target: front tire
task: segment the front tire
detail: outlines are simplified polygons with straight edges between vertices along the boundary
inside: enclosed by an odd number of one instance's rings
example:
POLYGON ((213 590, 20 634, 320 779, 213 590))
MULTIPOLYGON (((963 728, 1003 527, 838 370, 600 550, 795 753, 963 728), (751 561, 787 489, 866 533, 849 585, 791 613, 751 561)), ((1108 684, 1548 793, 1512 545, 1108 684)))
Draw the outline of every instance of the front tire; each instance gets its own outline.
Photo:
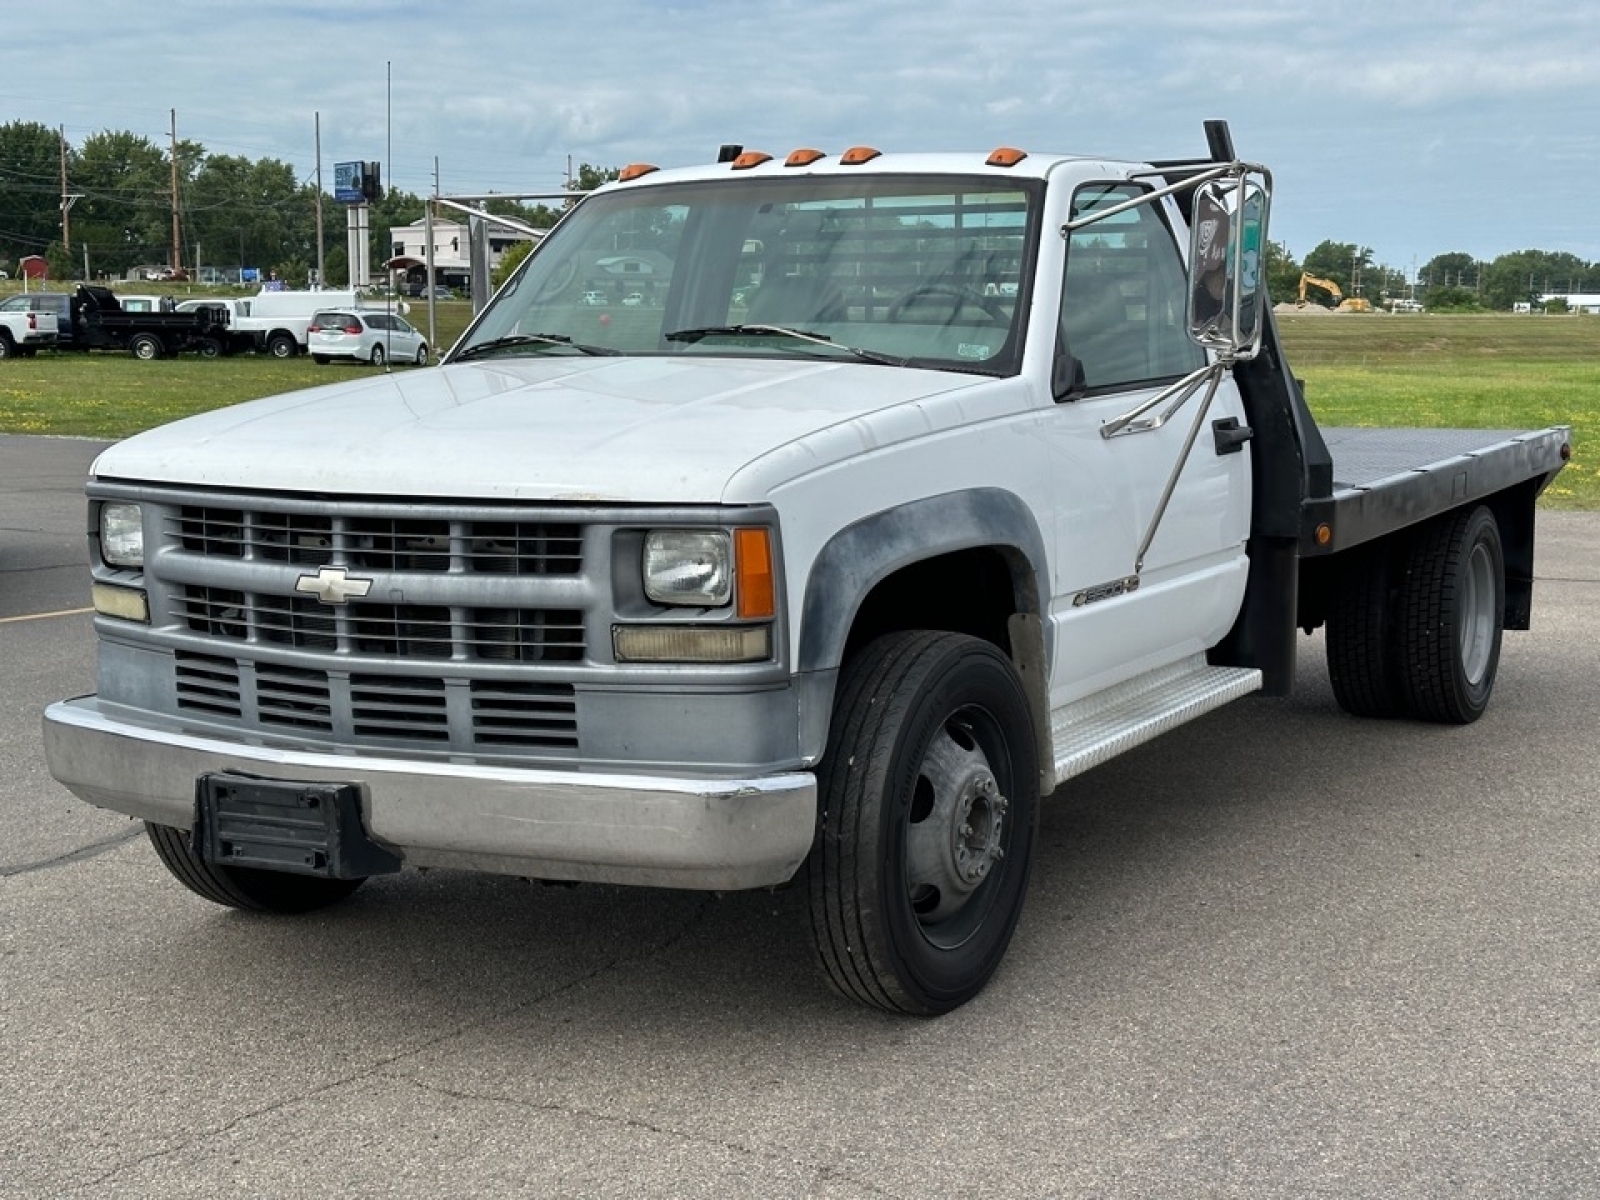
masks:
POLYGON ((808 866, 811 924, 818 957, 830 985, 846 997, 893 1012, 930 1016, 950 1011, 974 997, 994 974, 1006 950, 1024 903, 1037 824, 1038 794, 1037 750, 1027 698, 1013 665, 992 644, 964 635, 921 631, 890 634, 869 644, 842 670, 827 749, 819 770, 819 831, 808 866))
POLYGON ((419 346, 414 360, 415 366, 426 366, 429 360, 429 350, 426 344, 419 346))
POLYGON ((335 879, 214 864, 195 854, 188 831, 146 822, 144 828, 159 858, 173 876, 194 893, 219 905, 250 911, 291 914, 315 911, 344 899, 361 886, 365 879, 335 879))

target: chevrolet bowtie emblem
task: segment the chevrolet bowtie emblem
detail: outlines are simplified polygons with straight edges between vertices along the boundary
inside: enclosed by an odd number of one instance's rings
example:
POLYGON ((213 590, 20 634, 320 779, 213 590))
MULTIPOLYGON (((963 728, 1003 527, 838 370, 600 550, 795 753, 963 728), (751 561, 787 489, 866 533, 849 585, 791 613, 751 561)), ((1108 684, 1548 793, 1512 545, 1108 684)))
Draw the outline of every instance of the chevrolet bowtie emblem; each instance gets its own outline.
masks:
POLYGON ((373 581, 369 579, 351 577, 343 567, 322 567, 314 574, 301 575, 294 586, 296 591, 314 596, 324 604, 333 605, 343 604, 351 599, 365 597, 370 591, 373 581))

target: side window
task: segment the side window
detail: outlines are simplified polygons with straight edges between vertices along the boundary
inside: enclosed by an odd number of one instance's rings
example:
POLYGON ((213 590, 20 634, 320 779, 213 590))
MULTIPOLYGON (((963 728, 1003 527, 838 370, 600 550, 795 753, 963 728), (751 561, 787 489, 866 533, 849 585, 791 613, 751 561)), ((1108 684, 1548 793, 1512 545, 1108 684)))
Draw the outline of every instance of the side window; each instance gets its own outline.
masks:
MULTIPOLYGON (((1178 378, 1204 364, 1204 354, 1185 331, 1185 278, 1177 246, 1156 205, 1146 203, 1073 231, 1069 236, 1061 313, 1061 335, 1065 350, 1082 364, 1084 383, 1093 390, 1178 378)), ((1074 197, 1073 218, 1117 205, 1140 194, 1144 189, 1128 184, 1087 185, 1074 197)))

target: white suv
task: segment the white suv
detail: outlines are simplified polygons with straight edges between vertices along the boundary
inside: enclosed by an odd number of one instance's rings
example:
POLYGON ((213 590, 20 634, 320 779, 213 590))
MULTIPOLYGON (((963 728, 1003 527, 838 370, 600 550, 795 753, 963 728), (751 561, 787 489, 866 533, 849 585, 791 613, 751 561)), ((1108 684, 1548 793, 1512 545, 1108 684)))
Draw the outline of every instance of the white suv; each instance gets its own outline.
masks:
POLYGON ((307 330, 307 347, 315 363, 325 364, 338 357, 379 365, 391 360, 425 365, 428 361, 429 348, 422 334, 399 316, 380 312, 333 310, 315 313, 307 330))

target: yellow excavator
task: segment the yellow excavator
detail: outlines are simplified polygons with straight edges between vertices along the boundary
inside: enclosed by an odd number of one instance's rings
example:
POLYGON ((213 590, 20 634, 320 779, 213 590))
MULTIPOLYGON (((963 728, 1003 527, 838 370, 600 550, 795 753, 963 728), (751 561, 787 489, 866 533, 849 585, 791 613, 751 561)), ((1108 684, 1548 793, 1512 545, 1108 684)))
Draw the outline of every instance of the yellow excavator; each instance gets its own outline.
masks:
POLYGON ((1359 297, 1344 298, 1341 287, 1333 281, 1303 272, 1300 278, 1298 292, 1298 305, 1303 308, 1307 303, 1307 286, 1314 286, 1328 293, 1334 301, 1335 311, 1346 312, 1372 312, 1372 307, 1369 301, 1359 297))

